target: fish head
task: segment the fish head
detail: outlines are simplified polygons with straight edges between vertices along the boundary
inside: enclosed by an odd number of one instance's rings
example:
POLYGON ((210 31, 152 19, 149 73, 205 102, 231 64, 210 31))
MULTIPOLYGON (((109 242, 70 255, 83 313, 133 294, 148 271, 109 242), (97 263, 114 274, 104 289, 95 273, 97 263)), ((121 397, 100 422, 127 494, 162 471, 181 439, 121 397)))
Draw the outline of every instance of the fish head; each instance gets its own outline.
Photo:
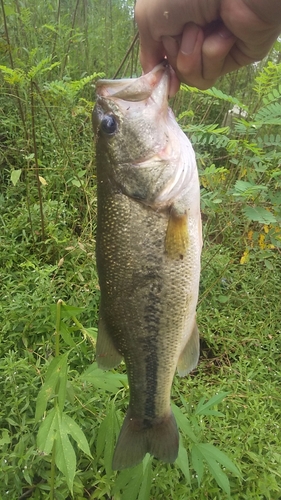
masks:
POLYGON ((97 170, 97 177, 106 179, 121 192, 157 210, 169 208, 174 201, 183 195, 183 190, 192 190, 195 184, 199 190, 197 169, 194 152, 189 140, 179 127, 171 110, 168 106, 168 95, 170 80, 170 67, 164 62, 155 67, 151 72, 135 79, 115 80, 101 80, 96 83, 97 99, 93 114, 93 125, 96 142, 97 164, 101 166, 97 170))
POLYGON ((157 66, 149 73, 138 78, 118 80, 101 80, 96 83, 97 100, 93 115, 93 126, 96 139, 104 150, 114 162, 119 164, 140 163, 162 150, 167 138, 165 134, 165 119, 168 113, 168 94, 170 75, 169 67, 164 63, 157 66))

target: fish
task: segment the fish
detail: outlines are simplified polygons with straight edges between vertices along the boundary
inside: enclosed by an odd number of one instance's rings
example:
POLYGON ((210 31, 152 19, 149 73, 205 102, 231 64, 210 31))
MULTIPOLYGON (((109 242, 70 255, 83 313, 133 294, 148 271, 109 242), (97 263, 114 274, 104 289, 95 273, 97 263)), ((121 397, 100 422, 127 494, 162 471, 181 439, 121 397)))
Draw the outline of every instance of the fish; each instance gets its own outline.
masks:
POLYGON ((196 307, 198 298, 202 236, 200 205, 200 189, 195 154, 190 141, 179 126, 168 103, 170 68, 164 61, 148 73, 137 78, 116 80, 99 80, 96 84, 96 101, 93 113, 93 125, 96 153, 97 185, 97 215, 96 256, 100 290, 101 294, 96 352, 97 365, 104 370, 114 369, 123 359, 126 365, 130 393, 128 409, 114 451, 112 465, 114 471, 138 465, 147 453, 166 463, 173 463, 178 456, 179 436, 177 425, 171 409, 170 396, 173 379, 176 371, 183 377, 196 367, 199 357, 199 336, 196 320, 196 307))

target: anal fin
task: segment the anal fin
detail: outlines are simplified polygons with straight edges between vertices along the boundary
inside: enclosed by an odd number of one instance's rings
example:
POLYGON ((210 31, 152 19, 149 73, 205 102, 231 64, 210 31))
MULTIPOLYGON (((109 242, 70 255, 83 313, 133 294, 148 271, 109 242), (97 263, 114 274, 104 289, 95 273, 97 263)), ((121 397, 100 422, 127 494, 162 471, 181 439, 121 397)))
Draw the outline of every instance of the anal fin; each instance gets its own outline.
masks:
POLYGON ((181 377, 185 376, 197 366, 200 352, 199 333, 196 321, 194 321, 194 326, 191 334, 187 341, 185 346, 180 355, 177 366, 177 371, 181 377))
POLYGON ((114 345, 112 340, 108 332, 107 327, 103 319, 100 316, 98 328, 98 333, 96 347, 96 355, 98 367, 105 370, 114 368, 121 362, 122 356, 119 352, 114 345))

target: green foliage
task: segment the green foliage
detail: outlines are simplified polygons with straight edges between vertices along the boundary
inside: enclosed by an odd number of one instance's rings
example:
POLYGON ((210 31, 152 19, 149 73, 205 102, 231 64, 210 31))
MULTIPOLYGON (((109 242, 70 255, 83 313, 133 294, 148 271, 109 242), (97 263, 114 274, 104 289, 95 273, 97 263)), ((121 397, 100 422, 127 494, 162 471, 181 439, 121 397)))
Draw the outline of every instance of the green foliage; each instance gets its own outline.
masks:
MULTIPOLYGON (((245 263, 257 252, 266 259, 264 264, 272 266, 277 255, 274 251, 280 249, 280 223, 281 219, 280 202, 280 162, 281 154, 278 127, 281 118, 279 74, 281 65, 270 62, 257 74, 252 91, 258 94, 254 107, 219 90, 213 88, 207 91, 201 91, 185 86, 181 87, 184 93, 207 96, 211 113, 210 97, 214 98, 212 107, 217 106, 219 101, 229 102, 237 107, 232 109, 232 115, 226 114, 222 122, 228 123, 228 127, 220 127, 216 122, 208 123, 208 115, 204 114, 206 121, 193 124, 195 114, 189 109, 179 115, 180 123, 183 122, 183 127, 189 135, 197 151, 201 182, 204 188, 202 192, 202 205, 204 213, 209 217, 213 218, 225 212, 226 204, 234 215, 245 221, 246 247, 241 254, 241 262, 245 263), (185 126, 186 116, 189 116, 189 122, 185 126), (273 250, 269 255, 267 250, 273 250), (224 204, 223 211, 220 203, 224 204)), ((225 237, 229 236, 226 230, 225 237)))
POLYGON ((152 459, 147 454, 142 463, 135 467, 129 470, 125 470, 120 473, 116 481, 114 491, 114 495, 117 499, 134 500, 148 500, 150 497, 150 492, 152 477, 152 459))
MULTIPOLYGON (((237 468, 225 453, 220 450, 210 443, 201 443, 199 439, 192 430, 198 428, 198 424, 194 420, 192 415, 188 420, 180 409, 174 406, 173 409, 179 426, 182 431, 183 435, 186 435, 192 443, 190 448, 192 465, 197 474, 198 483, 199 487, 203 479, 204 469, 204 463, 206 463, 210 473, 217 483, 228 496, 230 496, 230 486, 228 478, 221 468, 222 466, 241 478, 241 474, 237 468)), ((214 396, 205 404, 205 397, 200 400, 197 408, 194 413, 194 415, 207 415, 225 416, 216 410, 211 410, 212 407, 222 401, 226 395, 226 393, 222 393, 214 396)), ((177 461, 182 469, 183 474, 185 464, 181 458, 184 453, 184 448, 181 443, 180 459, 177 461)))
MULTIPOLYGON (((73 488, 74 478, 76 471, 76 454, 68 436, 70 435, 82 451, 92 458, 88 442, 83 431, 77 424, 74 419, 64 412, 64 408, 67 397, 67 382, 68 362, 69 351, 62 355, 59 354, 59 340, 62 317, 64 312, 66 317, 72 317, 74 313, 81 312, 75 307, 63 305, 60 299, 57 304, 56 317, 55 348, 56 355, 49 364, 45 378, 45 381, 40 390, 36 400, 35 422, 40 421, 44 414, 44 419, 39 427, 37 439, 37 444, 39 452, 47 456, 52 453, 50 488, 50 498, 55 498, 55 466, 58 468, 65 478, 69 490, 73 495, 73 488), (52 398, 53 406, 51 410, 46 413, 47 404, 52 398)), ((75 317, 73 320, 77 321, 75 317)))
POLYGON ((0 136, 0 251, 1 273, 0 310, 0 392, 1 396, 0 427, 1 498, 68 498, 114 499, 224 500, 230 496, 237 500, 279 500, 281 475, 279 366, 280 362, 280 249, 281 245, 280 138, 281 67, 278 57, 280 41, 266 61, 225 77, 214 88, 203 91, 184 86, 173 102, 174 112, 195 146, 200 174, 204 237, 202 274, 198 314, 202 343, 200 363, 195 373, 184 379, 175 378, 172 397, 174 410, 181 433, 179 455, 175 464, 165 466, 148 456, 136 467, 116 473, 111 470, 112 453, 127 404, 128 386, 123 364, 117 371, 101 372, 94 361, 99 295, 95 258, 96 201, 94 152, 90 116, 94 101, 94 81, 102 75, 112 77, 129 50, 118 76, 139 74, 137 46, 128 49, 134 36, 133 0, 33 2, 4 1, 5 24, 0 19, 0 109, 1 113, 0 136), (238 115, 228 113, 235 105, 238 115))

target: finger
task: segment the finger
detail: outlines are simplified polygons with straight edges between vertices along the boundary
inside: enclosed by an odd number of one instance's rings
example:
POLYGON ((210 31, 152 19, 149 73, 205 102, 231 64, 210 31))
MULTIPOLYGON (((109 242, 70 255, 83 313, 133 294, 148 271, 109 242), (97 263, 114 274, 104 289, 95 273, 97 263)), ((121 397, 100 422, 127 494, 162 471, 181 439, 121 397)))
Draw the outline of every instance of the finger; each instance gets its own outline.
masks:
MULTIPOLYGON (((203 90, 211 87, 222 73, 224 69, 226 60, 230 51, 235 43, 236 39, 222 24, 216 22, 212 27, 208 26, 207 32, 192 23, 187 24, 184 29, 179 52, 177 58, 177 67, 176 71, 181 81, 203 90)), ((236 63, 235 69, 239 67, 236 63)), ((235 61, 231 61, 235 66, 235 61)))
POLYGON ((182 8, 173 7, 172 0, 163 0, 157 1, 149 0, 146 2, 137 1, 135 7, 135 18, 139 29, 140 39, 140 61, 145 73, 149 71, 156 65, 162 61, 165 55, 165 50, 162 41, 162 36, 176 36, 181 34, 185 24, 184 20, 190 16, 188 6, 188 2, 183 2, 182 8))
POLYGON ((202 73, 203 79, 207 82, 215 81, 220 76, 226 73, 237 69, 242 66, 232 57, 230 53, 238 39, 222 24, 220 24, 215 31, 214 31, 205 38, 202 47, 202 73))
POLYGON ((218 78, 218 77, 260 60, 267 54, 278 35, 276 32, 274 34, 265 32, 259 34, 258 42, 254 43, 255 38, 255 34, 249 32, 246 43, 236 37, 222 24, 217 31, 215 31, 204 40, 202 50, 203 72, 203 78, 207 81, 218 78))
POLYGON ((165 53, 164 48, 162 42, 157 42, 148 36, 142 35, 140 38, 140 62, 143 69, 144 73, 146 73, 150 71, 158 64, 164 59, 165 53))
POLYGON ((277 38, 279 33, 278 34, 276 30, 274 33, 267 33, 259 34, 259 39, 256 44, 251 40, 254 39, 255 34, 253 34, 252 39, 248 42, 244 42, 238 39, 237 41, 230 51, 225 61, 224 70, 223 68, 224 73, 229 72, 252 63, 262 60, 268 53, 277 38))
POLYGON ((203 29, 193 23, 187 23, 184 28, 179 49, 176 60, 176 68, 173 66, 180 80, 188 85, 195 86, 201 89, 208 88, 211 84, 205 82, 203 77, 202 56, 202 48, 204 40, 204 34, 203 29))

